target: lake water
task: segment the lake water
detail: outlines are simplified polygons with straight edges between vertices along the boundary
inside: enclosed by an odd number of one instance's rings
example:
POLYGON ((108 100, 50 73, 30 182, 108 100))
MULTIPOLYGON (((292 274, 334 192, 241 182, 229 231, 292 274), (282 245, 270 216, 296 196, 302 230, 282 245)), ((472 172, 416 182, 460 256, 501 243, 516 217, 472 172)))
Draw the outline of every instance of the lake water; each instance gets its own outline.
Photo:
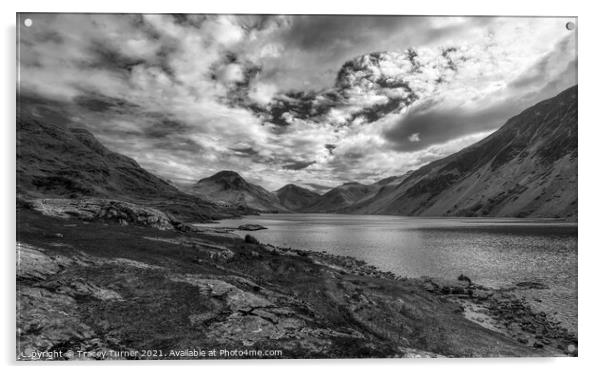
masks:
POLYGON ((310 250, 355 257, 386 271, 409 277, 430 276, 454 279, 464 273, 475 282, 489 287, 507 287, 523 281, 539 281, 550 287, 546 290, 532 290, 523 292, 536 308, 556 315, 556 319, 572 331, 577 332, 577 224, 551 220, 470 218, 435 218, 359 215, 319 214, 268 214, 221 221, 210 226, 224 226, 233 227, 248 223, 263 225, 269 229, 251 233, 261 241, 278 246, 310 250))

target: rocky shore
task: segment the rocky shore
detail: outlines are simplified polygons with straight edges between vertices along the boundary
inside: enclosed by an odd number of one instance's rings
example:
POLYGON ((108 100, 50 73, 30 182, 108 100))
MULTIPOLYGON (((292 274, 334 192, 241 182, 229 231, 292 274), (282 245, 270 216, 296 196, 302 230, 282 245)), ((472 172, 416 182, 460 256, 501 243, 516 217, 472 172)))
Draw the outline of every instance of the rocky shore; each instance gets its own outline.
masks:
MULTIPOLYGON (((219 349, 280 352, 277 358, 415 357, 577 356, 577 338, 547 315, 535 311, 511 289, 497 290, 475 285, 465 277, 455 280, 401 278, 381 271, 356 259, 262 244, 250 235, 243 238, 227 230, 199 228, 180 222, 158 210, 115 201, 31 201, 18 205, 17 250, 17 358, 21 360, 46 359, 166 359, 199 358, 177 354, 182 351, 219 349), (60 352, 61 356, 43 357, 39 352, 60 352), (106 352, 135 352, 127 355, 111 355, 106 352)), ((534 287, 538 285, 516 285, 520 287, 534 287)), ((259 358, 247 355, 238 358, 259 358)))
MULTIPOLYGON (((416 281, 428 292, 456 302, 462 309, 463 315, 468 319, 490 330, 499 332, 518 341, 519 343, 556 354, 560 351, 570 356, 577 356, 578 346, 577 336, 545 313, 541 311, 535 311, 525 297, 516 292, 527 289, 544 289, 548 286, 538 282, 519 282, 513 287, 498 289, 486 287, 474 283, 467 277, 462 274, 455 280, 426 277, 413 280, 395 275, 391 272, 384 272, 375 267, 353 257, 332 255, 325 252, 315 252, 282 248, 276 250, 295 253, 301 256, 307 256, 318 262, 337 269, 342 272, 363 276, 391 279, 407 282, 416 281)), ((270 245, 266 246, 276 248, 270 245)))

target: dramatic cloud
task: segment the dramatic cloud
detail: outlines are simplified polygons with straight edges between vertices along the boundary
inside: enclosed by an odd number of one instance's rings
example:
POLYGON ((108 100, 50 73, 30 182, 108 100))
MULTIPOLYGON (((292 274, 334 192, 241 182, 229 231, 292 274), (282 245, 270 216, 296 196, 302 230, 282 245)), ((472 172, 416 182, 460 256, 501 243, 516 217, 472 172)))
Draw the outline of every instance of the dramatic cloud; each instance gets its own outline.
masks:
POLYGON ((19 92, 24 103, 30 103, 48 119, 69 126, 85 126, 110 148, 135 158, 142 166, 182 186, 221 170, 238 170, 272 191, 287 183, 297 183, 320 191, 346 181, 372 182, 391 175, 398 175, 458 150, 486 136, 523 109, 576 83, 576 35, 564 27, 569 18, 497 18, 358 16, 265 16, 66 14, 31 14, 33 27, 19 26, 19 92))

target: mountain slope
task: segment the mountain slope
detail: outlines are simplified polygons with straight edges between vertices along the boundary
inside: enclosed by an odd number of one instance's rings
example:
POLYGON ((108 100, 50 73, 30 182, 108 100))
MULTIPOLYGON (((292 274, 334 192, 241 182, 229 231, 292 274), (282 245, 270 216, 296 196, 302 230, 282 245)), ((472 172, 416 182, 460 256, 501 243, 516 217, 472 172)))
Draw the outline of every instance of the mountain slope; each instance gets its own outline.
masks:
POLYGON ((16 173, 17 181, 17 194, 22 198, 62 197, 67 198, 99 197, 141 203, 154 206, 187 220, 203 220, 238 215, 242 213, 231 209, 224 209, 214 204, 184 193, 160 178, 150 173, 138 165, 133 159, 109 150, 104 146, 87 130, 75 126, 79 125, 57 115, 44 115, 38 106, 24 99, 20 103, 17 119, 16 173))
POLYGON ((366 185, 355 182, 350 182, 334 188, 322 195, 311 204, 303 208, 302 211, 307 212, 325 213, 326 212, 335 212, 351 205, 375 192, 379 188, 375 185, 366 185))
POLYGON ((429 164, 415 171, 392 191, 372 197, 346 209, 347 212, 366 214, 384 214, 438 216, 497 216, 520 217, 559 217, 577 219, 577 86, 573 86, 553 98, 540 102, 507 121, 500 129, 481 141, 455 154, 429 164))
POLYGON ((299 210, 311 204, 321 196, 317 193, 312 191, 293 184, 288 184, 281 188, 275 192, 281 204, 286 208, 290 210, 295 211, 299 210))
POLYGON ((269 212, 288 211, 280 203, 277 196, 269 192, 262 187, 248 182, 238 174, 232 171, 220 171, 214 175, 200 180, 192 186, 191 192, 198 196, 227 205, 248 207, 254 209, 265 212, 269 212))

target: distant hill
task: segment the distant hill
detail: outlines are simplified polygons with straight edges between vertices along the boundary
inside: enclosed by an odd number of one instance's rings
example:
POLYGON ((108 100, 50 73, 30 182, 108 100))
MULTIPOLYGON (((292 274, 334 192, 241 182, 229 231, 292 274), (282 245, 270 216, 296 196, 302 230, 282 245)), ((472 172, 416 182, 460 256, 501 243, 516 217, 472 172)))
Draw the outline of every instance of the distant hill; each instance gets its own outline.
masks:
POLYGON ((183 193, 167 182, 142 168, 137 162, 130 158, 107 149, 88 131, 82 128, 77 128, 78 124, 66 119, 57 114, 60 109, 55 109, 54 114, 44 115, 37 103, 23 98, 20 103, 17 115, 16 175, 17 179, 17 194, 22 198, 60 197, 69 198, 100 197, 142 203, 160 208, 185 220, 204 220, 235 216, 247 212, 223 208, 202 199, 183 193))
POLYGON ((481 141, 443 159, 431 163, 417 170, 395 188, 373 196, 344 209, 347 213, 438 216, 558 217, 577 220, 577 86, 573 86, 553 98, 540 102, 508 120, 500 129, 481 141))
POLYGON ((347 207, 360 200, 374 193, 379 188, 374 185, 367 185, 356 182, 349 182, 334 188, 317 198, 314 202, 303 208, 301 210, 305 212, 335 212, 343 208, 347 207))
POLYGON ((356 182, 348 182, 334 188, 322 195, 308 201, 308 203, 299 208, 293 210, 308 212, 332 212, 344 213, 346 209, 360 202, 371 198, 378 194, 393 188, 404 180, 412 172, 409 172, 401 176, 394 176, 388 177, 371 184, 363 184, 356 182))
POLYGON ((286 208, 290 210, 295 211, 302 209, 317 200, 320 196, 319 194, 308 189, 292 184, 288 184, 281 188, 275 192, 281 204, 286 208))
POLYGON ((248 207, 263 212, 281 212, 287 210, 280 202, 276 194, 271 193, 260 186, 248 182, 237 173, 233 171, 221 171, 211 176, 200 180, 192 186, 191 192, 196 195, 221 204, 229 205, 235 207, 248 207))

